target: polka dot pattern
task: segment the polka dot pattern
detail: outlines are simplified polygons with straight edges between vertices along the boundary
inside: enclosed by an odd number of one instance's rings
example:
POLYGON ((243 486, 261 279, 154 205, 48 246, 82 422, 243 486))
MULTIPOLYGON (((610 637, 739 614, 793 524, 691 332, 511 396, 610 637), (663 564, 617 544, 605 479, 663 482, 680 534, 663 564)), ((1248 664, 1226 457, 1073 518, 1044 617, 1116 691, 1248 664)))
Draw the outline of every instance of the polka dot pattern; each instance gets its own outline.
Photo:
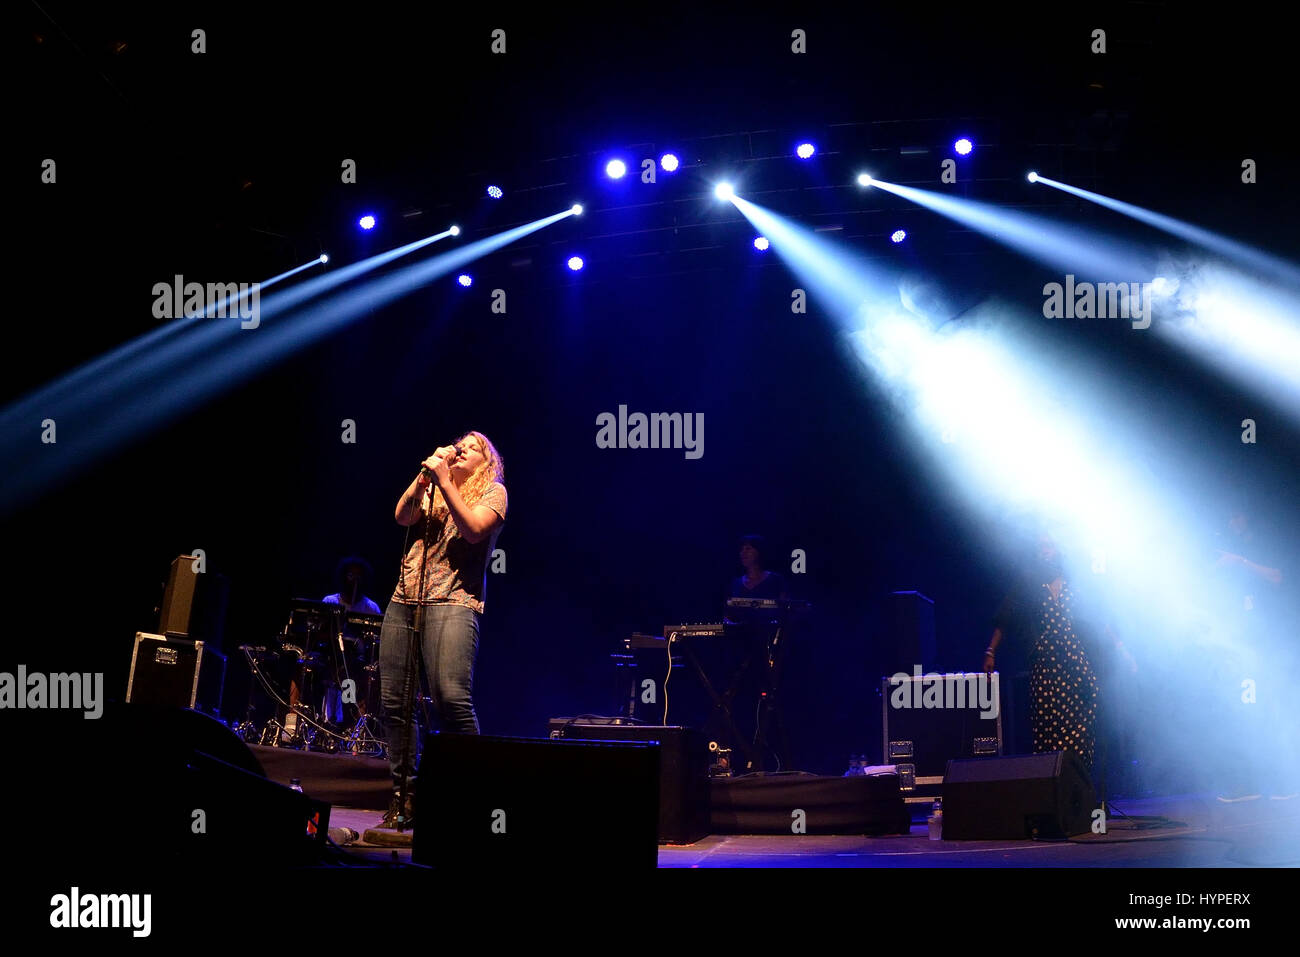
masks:
POLYGON ((1039 606, 1034 634, 1038 636, 1032 645, 1030 663, 1031 728, 1034 752, 1070 751, 1075 753, 1091 768, 1095 751, 1095 724, 1098 690, 1097 677, 1075 632, 1070 606, 1072 599, 1068 583, 1063 582, 1057 597, 1046 584, 1042 585, 1042 600, 1039 606))

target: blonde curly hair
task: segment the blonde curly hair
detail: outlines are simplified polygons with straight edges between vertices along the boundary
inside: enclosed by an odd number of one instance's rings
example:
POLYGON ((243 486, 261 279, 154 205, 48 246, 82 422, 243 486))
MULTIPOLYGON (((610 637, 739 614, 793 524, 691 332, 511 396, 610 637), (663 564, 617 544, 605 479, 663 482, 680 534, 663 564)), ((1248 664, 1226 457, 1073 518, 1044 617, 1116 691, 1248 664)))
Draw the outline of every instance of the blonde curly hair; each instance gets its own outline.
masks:
MULTIPOLYGON (((485 460, 459 488, 460 495, 467 505, 472 509, 483 496, 492 483, 497 482, 504 485, 504 460, 490 440, 481 432, 469 431, 455 441, 454 445, 458 445, 470 438, 476 438, 480 444, 485 460)), ((435 519, 445 519, 450 512, 440 490, 436 486, 432 489, 431 510, 435 519)))

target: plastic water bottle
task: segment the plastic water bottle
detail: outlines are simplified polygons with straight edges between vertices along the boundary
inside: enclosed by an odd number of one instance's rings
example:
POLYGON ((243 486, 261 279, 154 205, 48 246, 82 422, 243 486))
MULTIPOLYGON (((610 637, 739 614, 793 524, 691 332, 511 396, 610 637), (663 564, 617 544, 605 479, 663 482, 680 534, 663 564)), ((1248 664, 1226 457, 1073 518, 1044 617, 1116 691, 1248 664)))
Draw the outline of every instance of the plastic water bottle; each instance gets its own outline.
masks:
POLYGON ((942 827, 943 821, 942 798, 937 798, 932 806, 932 810, 927 820, 929 831, 929 839, 932 841, 938 841, 942 840, 942 827))

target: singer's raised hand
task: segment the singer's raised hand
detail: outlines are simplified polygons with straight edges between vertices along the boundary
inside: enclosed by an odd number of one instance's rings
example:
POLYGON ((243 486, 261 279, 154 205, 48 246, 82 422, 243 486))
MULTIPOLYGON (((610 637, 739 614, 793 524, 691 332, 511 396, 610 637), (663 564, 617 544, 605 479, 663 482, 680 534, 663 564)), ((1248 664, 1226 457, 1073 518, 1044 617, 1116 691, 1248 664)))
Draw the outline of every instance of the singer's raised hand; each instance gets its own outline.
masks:
POLYGON ((456 450, 452 445, 438 448, 423 465, 433 473, 433 481, 440 487, 450 480, 450 463, 456 459, 456 450))
POLYGON ((421 469, 417 477, 416 481, 419 487, 423 488, 429 485, 432 479, 434 471, 438 463, 437 455, 431 455, 421 463, 421 469))

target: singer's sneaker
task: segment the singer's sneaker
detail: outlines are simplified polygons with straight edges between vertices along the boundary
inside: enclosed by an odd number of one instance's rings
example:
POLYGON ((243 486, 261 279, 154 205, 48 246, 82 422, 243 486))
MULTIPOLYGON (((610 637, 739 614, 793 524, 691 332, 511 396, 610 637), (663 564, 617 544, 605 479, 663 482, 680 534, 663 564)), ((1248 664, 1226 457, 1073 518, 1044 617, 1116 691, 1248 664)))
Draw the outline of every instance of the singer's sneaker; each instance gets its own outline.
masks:
POLYGON ((413 813, 414 793, 408 794, 404 809, 401 800, 400 792, 395 792, 391 795, 389 808, 377 827, 383 829, 395 830, 398 826, 400 815, 403 830, 411 830, 414 826, 414 817, 413 813))
POLYGON ((405 807, 405 821, 404 825, 405 829, 410 830, 414 828, 415 824, 414 806, 415 800, 415 795, 412 791, 408 795, 405 807))

